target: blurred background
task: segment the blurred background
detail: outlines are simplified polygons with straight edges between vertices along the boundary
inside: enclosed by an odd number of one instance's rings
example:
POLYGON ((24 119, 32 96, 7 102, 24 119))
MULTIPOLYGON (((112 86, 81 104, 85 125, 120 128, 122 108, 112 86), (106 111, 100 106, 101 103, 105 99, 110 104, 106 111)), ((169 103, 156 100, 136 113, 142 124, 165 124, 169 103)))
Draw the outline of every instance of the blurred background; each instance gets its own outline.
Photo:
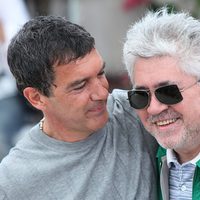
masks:
POLYGON ((9 152, 10 148, 14 146, 17 140, 24 134, 36 123, 42 118, 42 114, 29 106, 25 100, 17 91, 14 80, 9 71, 6 58, 7 47, 12 37, 26 21, 39 15, 58 15, 66 17, 67 19, 84 27, 92 34, 96 41, 96 46, 106 63, 106 73, 110 86, 110 93, 114 88, 129 89, 131 88, 128 76, 123 63, 122 54, 122 50, 126 35, 126 32, 131 24, 140 19, 144 14, 147 9, 155 10, 167 4, 172 10, 185 10, 190 12, 194 17, 199 18, 200 16, 200 0, 0 0, 0 92, 0 161, 9 152))

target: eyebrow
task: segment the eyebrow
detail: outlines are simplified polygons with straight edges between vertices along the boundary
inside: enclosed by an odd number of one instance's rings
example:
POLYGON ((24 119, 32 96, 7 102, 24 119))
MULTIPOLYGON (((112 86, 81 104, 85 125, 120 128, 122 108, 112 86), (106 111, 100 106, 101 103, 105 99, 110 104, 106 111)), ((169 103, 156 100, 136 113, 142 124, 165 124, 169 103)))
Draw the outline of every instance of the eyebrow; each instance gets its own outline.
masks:
MULTIPOLYGON (((169 81, 163 81, 154 85, 154 88, 158 88, 159 87, 168 85, 175 84, 175 82, 169 81)), ((135 89, 141 90, 145 89, 149 89, 147 87, 143 86, 137 86, 136 84, 135 89)))
POLYGON ((155 85, 155 88, 168 85, 174 84, 174 82, 170 81, 165 81, 161 82, 155 85))
MULTIPOLYGON (((87 81, 89 78, 83 78, 81 79, 73 81, 75 82, 69 83, 71 84, 66 87, 68 88, 72 88, 82 83, 83 82, 87 81)), ((99 74, 105 69, 106 65, 105 61, 104 61, 102 66, 98 73, 99 74)))

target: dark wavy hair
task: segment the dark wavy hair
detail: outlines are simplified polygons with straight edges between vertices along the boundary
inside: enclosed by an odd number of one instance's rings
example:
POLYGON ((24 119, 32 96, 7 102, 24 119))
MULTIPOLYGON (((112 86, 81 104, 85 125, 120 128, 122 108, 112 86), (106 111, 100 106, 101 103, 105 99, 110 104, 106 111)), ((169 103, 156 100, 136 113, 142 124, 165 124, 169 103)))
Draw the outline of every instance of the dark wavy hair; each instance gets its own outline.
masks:
POLYGON ((54 71, 55 65, 66 64, 73 60, 83 57, 87 54, 91 52, 94 47, 95 43, 94 38, 82 27, 76 24, 69 22, 65 18, 57 16, 40 16, 27 22, 17 34, 13 38, 8 48, 8 52, 7 56, 8 62, 10 69, 16 80, 16 82, 19 92, 20 90, 21 94, 26 87, 33 87, 37 89, 45 96, 51 96, 51 87, 55 78, 54 71))

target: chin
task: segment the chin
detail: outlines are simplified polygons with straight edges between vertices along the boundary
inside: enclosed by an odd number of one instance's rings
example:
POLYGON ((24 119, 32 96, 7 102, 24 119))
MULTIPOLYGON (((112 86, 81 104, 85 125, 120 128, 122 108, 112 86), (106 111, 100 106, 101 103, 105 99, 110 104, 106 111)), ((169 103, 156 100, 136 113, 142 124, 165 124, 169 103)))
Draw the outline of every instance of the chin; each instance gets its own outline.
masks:
POLYGON ((156 138, 158 142, 160 145, 161 146, 166 149, 175 149, 181 146, 180 142, 176 139, 170 140, 165 140, 167 139, 163 140, 160 140, 156 138))
POLYGON ((104 127, 108 121, 108 115, 103 118, 101 119, 95 119, 95 117, 93 122, 94 124, 93 125, 94 129, 92 129, 96 131, 104 127))

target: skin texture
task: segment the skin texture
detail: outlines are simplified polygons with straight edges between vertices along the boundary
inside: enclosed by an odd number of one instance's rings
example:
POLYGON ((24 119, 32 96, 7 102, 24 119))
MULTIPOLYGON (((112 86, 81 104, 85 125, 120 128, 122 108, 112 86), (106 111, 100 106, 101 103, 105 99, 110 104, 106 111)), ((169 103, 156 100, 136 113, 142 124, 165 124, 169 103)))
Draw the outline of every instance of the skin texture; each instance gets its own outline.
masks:
POLYGON ((180 162, 182 163, 192 159, 199 153, 200 149, 200 125, 199 121, 200 115, 200 87, 199 83, 198 83, 182 92, 183 100, 179 103, 170 106, 160 103, 156 98, 153 92, 154 89, 160 86, 168 84, 177 84, 180 89, 185 88, 191 85, 197 81, 195 77, 187 74, 180 70, 178 61, 174 58, 165 56, 166 57, 155 57, 146 59, 144 58, 139 58, 136 63, 134 72, 133 79, 137 88, 146 88, 151 90, 151 101, 149 107, 141 110, 137 110, 137 114, 138 114, 142 122, 146 128, 157 140, 159 144, 165 148, 174 149, 178 156, 180 162), (165 125, 159 125, 159 122, 165 123, 165 125))
POLYGON ((44 114, 45 120, 44 119, 43 131, 50 136, 56 139, 69 142, 74 142, 82 140, 86 138, 91 134, 104 126, 108 119, 108 113, 106 108, 106 104, 108 95, 108 83, 104 73, 104 63, 100 55, 95 48, 91 52, 84 57, 66 64, 55 67, 55 79, 54 84, 52 87, 52 93, 51 97, 44 96, 33 88, 26 88, 23 93, 32 104, 32 105, 41 110, 44 114))

